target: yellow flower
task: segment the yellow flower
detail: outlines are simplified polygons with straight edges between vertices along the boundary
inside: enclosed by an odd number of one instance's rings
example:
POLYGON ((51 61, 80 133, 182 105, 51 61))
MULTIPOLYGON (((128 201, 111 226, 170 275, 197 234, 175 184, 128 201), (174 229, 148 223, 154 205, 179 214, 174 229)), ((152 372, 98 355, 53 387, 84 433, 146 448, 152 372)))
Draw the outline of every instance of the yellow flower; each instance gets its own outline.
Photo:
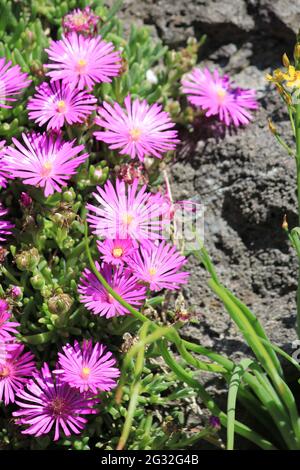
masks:
POLYGON ((296 70, 294 66, 290 66, 288 67, 288 71, 287 73, 283 73, 284 80, 286 81, 286 85, 287 87, 300 88, 300 71, 296 70))

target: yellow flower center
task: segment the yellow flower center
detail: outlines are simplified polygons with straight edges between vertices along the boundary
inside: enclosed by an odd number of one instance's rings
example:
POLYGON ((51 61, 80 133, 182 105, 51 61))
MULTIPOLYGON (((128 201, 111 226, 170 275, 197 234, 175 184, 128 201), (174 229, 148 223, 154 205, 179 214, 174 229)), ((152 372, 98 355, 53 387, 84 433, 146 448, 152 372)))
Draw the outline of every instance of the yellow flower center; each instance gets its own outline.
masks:
POLYGON ((157 269, 153 268, 150 268, 149 271, 150 276, 154 276, 157 272, 157 269))
POLYGON ((51 162, 50 161, 46 161, 43 165, 41 173, 42 178, 43 177, 48 177, 50 174, 52 170, 53 166, 51 162))
POLYGON ((225 90, 222 88, 218 88, 217 91, 217 95, 219 104, 222 104, 223 103, 225 98, 227 94, 226 90, 225 90))
POLYGON ((130 225, 134 218, 131 214, 130 214, 127 213, 123 215, 122 219, 125 225, 130 225))
POLYGON ((83 367, 81 373, 81 377, 84 379, 88 379, 89 376, 91 372, 90 368, 86 367, 83 367))
POLYGON ((79 59, 77 63, 77 70, 79 73, 83 72, 87 64, 86 60, 82 59, 79 59))
POLYGON ((120 247, 115 247, 112 251, 113 256, 116 258, 120 258, 123 254, 123 249, 120 247))
POLYGON ((130 132, 130 136, 133 141, 137 142, 139 139, 142 133, 142 131, 141 130, 137 128, 133 128, 130 132))
POLYGON ((1 371, 0 369, 0 378, 4 378, 8 377, 10 372, 8 367, 3 367, 1 371))
POLYGON ((73 19, 73 21, 74 25, 79 26, 84 25, 87 19, 86 18, 82 13, 80 13, 75 15, 74 15, 72 19, 73 19))
POLYGON ((110 294, 108 292, 107 299, 108 303, 113 303, 114 301, 114 297, 110 294))
POLYGON ((65 101, 61 100, 57 102, 57 111, 60 113, 64 113, 66 110, 66 105, 65 101))

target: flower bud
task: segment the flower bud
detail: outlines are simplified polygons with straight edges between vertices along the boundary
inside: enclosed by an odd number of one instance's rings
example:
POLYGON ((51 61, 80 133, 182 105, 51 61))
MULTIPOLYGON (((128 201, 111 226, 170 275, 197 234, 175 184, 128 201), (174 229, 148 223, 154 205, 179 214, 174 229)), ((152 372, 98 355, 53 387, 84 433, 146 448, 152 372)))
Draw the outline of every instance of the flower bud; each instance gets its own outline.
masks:
POLYGON ((61 315, 67 313, 70 309, 73 303, 73 299, 67 294, 63 293, 59 294, 52 297, 48 300, 48 306, 49 310, 52 314, 56 314, 61 315))
POLYGON ((63 201, 66 202, 70 203, 74 201, 76 197, 76 195, 73 189, 74 188, 72 188, 63 192, 62 197, 63 201))
POLYGON ((33 271, 36 266, 38 265, 40 258, 39 251, 35 248, 33 248, 27 251, 23 251, 16 255, 15 260, 17 266, 19 270, 24 271, 33 271))
POLYGON ((31 206, 32 204, 32 199, 27 192, 22 192, 20 196, 20 205, 25 208, 27 208, 31 206))
POLYGON ((287 217, 285 213, 282 224, 282 229, 286 231, 288 230, 288 226, 287 217))
POLYGON ((276 128, 274 124, 271 120, 270 118, 268 121, 268 123, 269 129, 274 136, 275 134, 276 136, 277 132, 276 128))
POLYGON ((282 61, 283 65, 287 68, 289 67, 290 63, 289 59, 286 53, 284 53, 282 57, 282 61))
POLYGON ((295 46, 294 51, 294 57, 295 61, 298 61, 300 58, 300 44, 297 43, 295 46))
POLYGON ((21 300, 23 295, 22 289, 18 286, 12 286, 9 291, 9 294, 13 300, 21 300))
POLYGON ((43 289, 45 286, 45 280, 43 276, 39 273, 36 274, 30 278, 30 280, 31 284, 34 289, 39 290, 43 289))

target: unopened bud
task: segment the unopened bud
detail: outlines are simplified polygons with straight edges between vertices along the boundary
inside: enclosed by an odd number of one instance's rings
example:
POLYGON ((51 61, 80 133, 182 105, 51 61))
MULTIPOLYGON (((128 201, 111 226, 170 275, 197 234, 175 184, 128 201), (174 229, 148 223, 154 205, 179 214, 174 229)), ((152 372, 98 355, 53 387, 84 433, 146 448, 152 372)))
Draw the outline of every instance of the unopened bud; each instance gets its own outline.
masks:
POLYGON ((282 57, 282 61, 283 65, 287 68, 289 67, 290 63, 289 59, 286 53, 284 53, 282 57))
POLYGON ((294 50, 294 57, 296 61, 300 59, 300 44, 296 44, 294 50))
POLYGON ((70 309, 73 303, 73 299, 67 294, 61 293, 63 294, 56 295, 52 297, 48 300, 48 306, 49 310, 51 313, 61 315, 68 312, 70 309))
POLYGON ((39 290, 43 289, 45 286, 45 280, 43 276, 39 273, 36 274, 30 278, 30 280, 31 284, 34 289, 39 290))
POLYGON ((288 226, 287 217, 285 213, 282 224, 282 229, 286 231, 288 230, 288 226))
POLYGON ((35 248, 33 248, 27 251, 23 251, 16 255, 15 259, 18 269, 22 271, 33 271, 36 266, 38 265, 40 258, 39 251, 35 248))
POLYGON ((275 134, 276 136, 277 132, 276 128, 274 124, 271 120, 270 118, 268 121, 268 123, 269 129, 274 136, 275 134))

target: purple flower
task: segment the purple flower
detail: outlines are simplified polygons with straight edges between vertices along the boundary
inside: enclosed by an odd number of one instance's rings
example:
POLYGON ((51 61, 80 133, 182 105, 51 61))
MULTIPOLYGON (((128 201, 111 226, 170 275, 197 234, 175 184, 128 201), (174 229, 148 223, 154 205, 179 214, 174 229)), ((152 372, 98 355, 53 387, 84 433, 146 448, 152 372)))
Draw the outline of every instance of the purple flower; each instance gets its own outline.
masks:
POLYGON ((4 103, 16 101, 16 95, 20 94, 22 90, 28 86, 32 82, 28 78, 27 73, 22 73, 19 64, 11 67, 12 63, 11 61, 6 62, 6 58, 2 57, 0 60, 0 108, 9 108, 13 107, 4 103))
POLYGON ((18 286, 12 286, 9 292, 12 299, 17 300, 21 298, 23 294, 22 289, 18 286))
POLYGON ((100 17, 93 12, 89 6, 87 6, 82 10, 76 9, 66 15, 63 19, 63 28, 66 33, 75 32, 88 34, 92 34, 96 32, 97 25, 100 21, 100 17))
POLYGON ((7 141, 3 140, 1 141, 0 142, 0 187, 1 187, 5 188, 7 185, 7 178, 8 176, 7 171, 5 167, 5 165, 3 161, 3 155, 5 154, 6 146, 5 148, 6 142, 7 141))
POLYGON ((44 65, 51 70, 46 74, 51 77, 52 81, 62 79, 64 83, 68 84, 81 90, 86 86, 90 91, 96 83, 107 82, 111 82, 111 78, 118 75, 121 67, 120 63, 121 59, 119 51, 114 51, 114 47, 112 43, 108 43, 102 40, 100 35, 94 38, 87 38, 74 32, 67 36, 63 35, 61 40, 57 41, 52 41, 50 48, 46 50, 52 63, 44 65))
POLYGON ((116 379, 120 374, 119 368, 114 367, 116 361, 110 352, 101 344, 97 342, 93 348, 92 340, 84 340, 82 346, 75 340, 73 347, 69 344, 63 347, 63 353, 59 353, 58 368, 55 373, 59 374, 62 381, 67 383, 72 387, 76 387, 82 392, 89 392, 96 394, 100 391, 109 391, 117 385, 116 379))
POLYGON ((148 284, 151 290, 158 291, 162 289, 174 290, 179 289, 180 285, 186 283, 189 275, 189 272, 178 272, 187 261, 185 257, 180 254, 175 247, 163 241, 158 245, 153 245, 150 247, 140 247, 140 250, 134 253, 129 264, 131 271, 132 269, 133 277, 138 281, 142 281, 148 284))
POLYGON ((248 110, 258 108, 255 90, 237 88, 232 84, 227 76, 220 76, 216 69, 211 73, 206 67, 203 71, 195 67, 191 73, 186 76, 182 81, 183 91, 187 96, 190 103, 203 109, 207 117, 218 115, 216 116, 228 126, 233 123, 236 126, 248 124, 252 117, 248 110))
POLYGON ((121 108, 118 103, 114 103, 113 107, 104 101, 103 107, 99 109, 100 117, 96 117, 95 122, 100 126, 106 129, 105 131, 98 131, 94 133, 96 138, 107 143, 112 150, 119 149, 120 155, 129 155, 132 159, 137 157, 143 162, 145 155, 162 158, 162 154, 170 150, 174 150, 179 141, 177 138, 177 131, 171 129, 176 125, 172 122, 168 113, 163 111, 161 106, 156 103, 150 106, 145 100, 141 101, 135 99, 132 103, 130 95, 125 98, 125 110, 121 108))
POLYGON ((32 199, 27 192, 22 192, 20 196, 20 204, 25 208, 27 208, 31 206, 32 204, 32 199))
POLYGON ((120 239, 107 239, 103 242, 97 241, 97 246, 99 251, 102 255, 103 261, 107 263, 110 263, 114 265, 122 265, 127 262, 131 258, 129 258, 134 252, 137 248, 134 243, 131 239, 120 239))
POLYGON ((21 325, 19 323, 10 321, 11 315, 11 314, 9 310, 9 305, 7 301, 3 299, 0 299, 0 341, 5 341, 5 342, 13 340, 11 335, 14 335, 18 333, 17 329, 16 328, 21 325))
POLYGON ((38 437, 42 435, 47 434, 54 428, 54 441, 59 439, 61 431, 67 436, 74 434, 80 434, 88 420, 82 415, 96 414, 97 410, 92 407, 98 403, 98 401, 80 393, 76 388, 72 388, 67 384, 62 382, 59 377, 54 378, 51 373, 47 364, 45 362, 41 371, 32 373, 33 379, 28 382, 25 389, 20 391, 17 396, 16 403, 21 409, 13 413, 13 416, 17 417, 17 424, 28 426, 22 433, 38 437))
MULTIPOLYGON (((0 219, 0 241, 6 241, 7 237, 7 235, 11 235, 12 231, 12 229, 14 226, 15 225, 10 222, 5 220, 2 220, 0 219)), ((3 207, 1 203, 0 204, 0 218, 8 214, 8 210, 3 207)))
POLYGON ((7 147, 4 159, 6 166, 12 177, 18 177, 22 179, 24 184, 42 187, 46 197, 52 194, 56 191, 61 192, 61 186, 65 186, 67 181, 76 173, 76 169, 86 160, 88 154, 77 155, 84 149, 84 145, 73 146, 75 141, 69 142, 62 141, 60 137, 55 138, 46 134, 22 134, 23 139, 25 146, 16 139, 12 138, 15 148, 11 146, 7 147))
MULTIPOLYGON (((81 295, 79 300, 94 314, 108 318, 119 315, 121 316, 129 313, 127 309, 111 296, 96 277, 89 269, 85 269, 81 278, 78 290, 81 295)), ((138 307, 142 304, 146 297, 146 289, 136 281, 128 270, 123 271, 122 267, 113 268, 111 265, 103 264, 102 267, 96 262, 96 268, 102 275, 115 292, 131 305, 138 307)))
POLYGON ((144 243, 162 238, 162 217, 164 210, 162 197, 159 193, 155 195, 146 191, 146 184, 138 191, 138 179, 135 179, 132 185, 127 186, 127 192, 125 182, 117 180, 115 189, 109 180, 103 189, 98 186, 97 191, 93 195, 100 206, 95 206, 91 204, 86 205, 89 212, 87 219, 91 226, 94 233, 100 237, 111 238, 111 239, 118 238, 124 239, 128 238, 144 243))
POLYGON ((23 353, 24 349, 24 345, 14 343, 6 345, 7 355, 6 360, 0 364, 0 402, 3 401, 7 405, 15 401, 15 396, 24 386, 28 381, 36 367, 35 366, 34 357, 32 353, 28 352, 23 353))
POLYGON ((96 108, 95 104, 98 99, 84 91, 80 91, 73 89, 68 85, 64 85, 60 80, 49 84, 45 82, 40 85, 37 89, 37 93, 28 101, 27 109, 30 110, 29 114, 29 118, 34 120, 41 126, 48 121, 47 130, 52 129, 56 130, 62 127, 66 123, 70 125, 77 123, 82 123, 96 108))

